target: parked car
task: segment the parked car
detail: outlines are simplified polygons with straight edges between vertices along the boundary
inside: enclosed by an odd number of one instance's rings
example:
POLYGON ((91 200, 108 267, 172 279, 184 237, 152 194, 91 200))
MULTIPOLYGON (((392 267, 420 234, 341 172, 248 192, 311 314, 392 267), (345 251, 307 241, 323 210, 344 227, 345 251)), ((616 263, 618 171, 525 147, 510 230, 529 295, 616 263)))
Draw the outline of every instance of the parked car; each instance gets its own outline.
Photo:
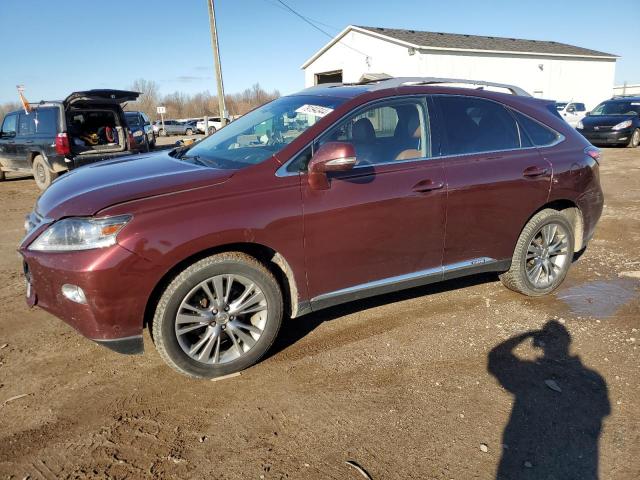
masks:
POLYGON ((134 141, 133 147, 138 150, 147 152, 155 147, 156 139, 151 123, 148 117, 144 112, 132 111, 126 111, 125 116, 126 120, 134 141))
POLYGON ((142 329, 147 325, 160 356, 175 370, 193 377, 211 377, 235 372, 256 363, 273 344, 285 316, 294 318, 345 302, 481 272, 498 272, 506 287, 533 297, 550 293, 562 283, 576 253, 584 249, 593 234, 604 204, 599 179, 599 151, 558 116, 554 103, 525 96, 432 84, 436 80, 395 79, 359 85, 315 87, 272 101, 235 121, 213 136, 191 145, 132 159, 92 166, 67 174, 41 195, 27 221, 27 233, 18 250, 24 258, 28 301, 63 319, 85 336, 121 353, 143 352, 142 329))
POLYGON ((197 120, 190 120, 185 122, 183 122, 187 125, 192 128, 192 134, 197 133, 198 133, 197 124, 197 120))
POLYGON ((627 97, 615 98, 602 102, 577 124, 576 128, 585 138, 595 145, 619 145, 634 148, 640 146, 640 96, 636 97, 627 97))
MULTIPOLYGON (((223 127, 222 121, 220 117, 209 117, 208 122, 208 133, 209 135, 214 133, 218 130, 223 127)), ((206 133, 204 118, 203 120, 198 121, 196 125, 198 133, 206 133)))
POLYGON ((122 108, 123 102, 134 101, 139 96, 138 92, 103 89, 75 92, 62 101, 43 101, 37 104, 32 104, 30 113, 20 110, 8 113, 3 120, 0 129, 0 179, 4 179, 5 172, 26 172, 33 173, 37 186, 41 189, 46 189, 58 175, 76 167, 116 156, 126 155, 130 153, 134 144, 122 108))
POLYGON ((576 102, 556 102, 556 107, 560 115, 574 128, 580 120, 586 116, 587 111, 584 103, 576 102))
POLYGON ((164 124, 160 123, 159 128, 158 134, 161 136, 178 135, 192 135, 195 131, 194 127, 187 123, 183 123, 176 120, 165 120, 164 124))

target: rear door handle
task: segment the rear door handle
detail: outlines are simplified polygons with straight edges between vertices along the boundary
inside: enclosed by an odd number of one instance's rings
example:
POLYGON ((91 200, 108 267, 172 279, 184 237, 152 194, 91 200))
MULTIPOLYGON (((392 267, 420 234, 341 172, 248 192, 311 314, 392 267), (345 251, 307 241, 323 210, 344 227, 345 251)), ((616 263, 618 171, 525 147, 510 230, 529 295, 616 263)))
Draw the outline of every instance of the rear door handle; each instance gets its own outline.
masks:
POLYGON ((523 171, 523 176, 529 178, 533 178, 545 175, 548 173, 549 169, 545 167, 535 166, 530 166, 523 171))
POLYGON ((434 182, 434 181, 430 179, 426 179, 419 182, 413 186, 412 191, 419 193, 424 193, 440 189, 444 187, 444 181, 438 181, 434 182))

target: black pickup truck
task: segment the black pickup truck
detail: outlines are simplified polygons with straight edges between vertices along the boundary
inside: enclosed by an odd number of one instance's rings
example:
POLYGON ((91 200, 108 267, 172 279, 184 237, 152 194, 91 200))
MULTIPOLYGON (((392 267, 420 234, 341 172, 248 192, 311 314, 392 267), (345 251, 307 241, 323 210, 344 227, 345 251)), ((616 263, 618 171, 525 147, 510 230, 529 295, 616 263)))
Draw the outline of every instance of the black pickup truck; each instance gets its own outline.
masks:
POLYGON ((30 111, 21 110, 9 113, 3 119, 0 130, 0 180, 4 180, 5 172, 13 171, 33 173, 37 186, 44 190, 61 173, 86 164, 127 154, 139 150, 132 136, 123 111, 123 104, 137 99, 140 94, 136 92, 106 89, 77 92, 74 92, 62 101, 43 101, 36 104, 30 104, 30 111))

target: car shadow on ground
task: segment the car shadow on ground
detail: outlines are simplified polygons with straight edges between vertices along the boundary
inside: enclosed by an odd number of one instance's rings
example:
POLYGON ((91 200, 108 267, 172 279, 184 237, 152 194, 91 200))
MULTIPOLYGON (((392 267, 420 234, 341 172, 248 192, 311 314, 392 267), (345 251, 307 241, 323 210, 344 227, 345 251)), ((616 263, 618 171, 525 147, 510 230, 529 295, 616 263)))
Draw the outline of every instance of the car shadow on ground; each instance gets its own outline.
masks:
POLYGON ((486 273, 444 281, 439 283, 422 286, 360 300, 354 301, 308 314, 298 318, 285 320, 278 335, 272 347, 264 359, 269 358, 294 344, 306 336, 322 324, 360 311, 384 305, 420 297, 497 281, 497 273, 486 273))
POLYGON ((594 480, 598 479, 599 440, 603 418, 611 413, 606 382, 598 373, 585 367, 578 356, 569 355, 571 336, 566 327, 552 319, 540 330, 534 330, 512 337, 493 348, 488 356, 488 371, 514 398, 511 414, 503 433, 502 452, 496 475, 497 480, 557 479, 594 480), (535 348, 541 349, 542 356, 534 360, 523 360, 513 351, 520 345, 530 340, 535 348))

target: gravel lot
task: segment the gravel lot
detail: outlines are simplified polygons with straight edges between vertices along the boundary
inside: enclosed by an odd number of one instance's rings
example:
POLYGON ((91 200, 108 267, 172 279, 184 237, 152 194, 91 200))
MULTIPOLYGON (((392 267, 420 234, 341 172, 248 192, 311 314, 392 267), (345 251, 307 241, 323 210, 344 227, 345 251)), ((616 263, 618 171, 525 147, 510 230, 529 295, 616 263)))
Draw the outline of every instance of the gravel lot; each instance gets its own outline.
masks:
POLYGON ((363 475, 345 461, 355 461, 375 479, 495 479, 499 468, 503 479, 595 479, 598 467, 601 479, 632 480, 640 479, 640 366, 640 149, 605 149, 601 172, 607 203, 595 237, 555 295, 539 299, 527 298, 503 288, 494 275, 479 276, 363 301, 285 322, 283 335, 269 358, 239 376, 214 382, 187 380, 163 365, 147 335, 145 356, 122 357, 84 339, 64 323, 40 310, 26 308, 20 260, 15 249, 23 233, 23 217, 33 206, 38 192, 32 178, 11 178, 0 184, 4 228, 0 232, 0 405, 0 478, 91 478, 362 479, 363 475), (513 345, 501 343, 525 332, 538 330, 554 318, 547 337, 537 335, 546 355, 527 338, 515 348, 518 358, 505 354, 513 345), (562 335, 570 335, 569 357, 562 349, 562 335))

